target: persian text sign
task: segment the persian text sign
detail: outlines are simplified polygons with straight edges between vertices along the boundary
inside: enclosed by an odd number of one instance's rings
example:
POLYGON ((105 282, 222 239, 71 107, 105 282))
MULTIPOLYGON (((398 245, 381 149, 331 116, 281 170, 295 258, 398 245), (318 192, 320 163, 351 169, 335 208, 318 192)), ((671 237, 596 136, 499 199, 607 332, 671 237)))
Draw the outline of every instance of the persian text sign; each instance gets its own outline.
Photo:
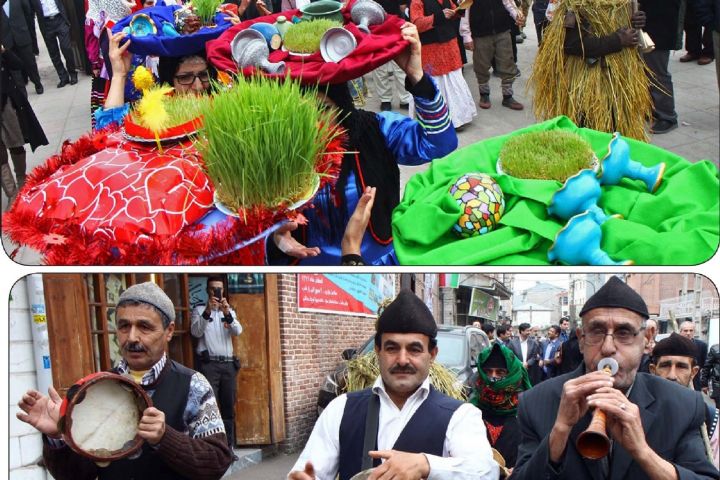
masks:
POLYGON ((298 307, 299 311, 331 313, 339 315, 364 316, 375 317, 379 305, 385 298, 394 298, 395 294, 394 275, 388 274, 298 274, 298 307))

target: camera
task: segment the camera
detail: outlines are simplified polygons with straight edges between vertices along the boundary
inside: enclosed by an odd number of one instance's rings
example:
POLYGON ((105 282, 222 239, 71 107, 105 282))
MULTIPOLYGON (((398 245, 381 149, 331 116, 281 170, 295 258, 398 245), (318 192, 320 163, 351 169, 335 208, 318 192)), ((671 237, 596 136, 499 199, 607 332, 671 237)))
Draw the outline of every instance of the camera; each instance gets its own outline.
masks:
POLYGON ((213 290, 213 297, 217 299, 219 302, 222 298, 222 288, 220 287, 213 287, 212 292, 213 290))

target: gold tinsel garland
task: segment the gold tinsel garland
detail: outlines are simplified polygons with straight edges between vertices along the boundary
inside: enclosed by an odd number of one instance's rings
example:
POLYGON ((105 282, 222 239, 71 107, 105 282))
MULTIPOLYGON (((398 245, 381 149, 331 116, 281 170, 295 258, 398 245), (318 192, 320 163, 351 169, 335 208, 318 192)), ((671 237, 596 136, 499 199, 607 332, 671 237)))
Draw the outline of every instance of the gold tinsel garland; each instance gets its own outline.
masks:
POLYGON ((536 118, 543 120, 566 114, 574 123, 591 129, 608 132, 618 131, 624 136, 648 141, 645 125, 652 119, 652 101, 649 90, 650 83, 646 66, 637 48, 624 48, 619 52, 604 56, 604 64, 588 65, 582 57, 565 54, 563 49, 566 30, 563 23, 567 11, 574 11, 579 26, 587 21, 591 32, 599 36, 609 35, 624 26, 630 26, 631 9, 629 0, 559 0, 553 19, 545 31, 542 44, 534 63, 529 85, 534 91, 534 111, 536 118))

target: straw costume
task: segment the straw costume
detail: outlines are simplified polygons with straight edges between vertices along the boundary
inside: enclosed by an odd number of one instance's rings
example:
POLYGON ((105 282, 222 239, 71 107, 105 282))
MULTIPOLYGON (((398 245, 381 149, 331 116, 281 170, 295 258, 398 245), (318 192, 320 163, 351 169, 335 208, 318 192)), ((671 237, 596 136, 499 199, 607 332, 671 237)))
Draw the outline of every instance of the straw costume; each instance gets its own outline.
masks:
POLYGON ((624 136, 647 141, 645 126, 652 116, 652 105, 646 68, 637 48, 622 48, 617 32, 621 28, 630 26, 630 4, 628 0, 559 0, 554 16, 554 20, 545 31, 543 46, 538 53, 530 80, 530 84, 534 90, 534 111, 537 119, 548 119, 565 114, 578 125, 600 131, 609 132, 618 131, 624 136), (596 48, 590 57, 589 50, 591 46, 596 48))

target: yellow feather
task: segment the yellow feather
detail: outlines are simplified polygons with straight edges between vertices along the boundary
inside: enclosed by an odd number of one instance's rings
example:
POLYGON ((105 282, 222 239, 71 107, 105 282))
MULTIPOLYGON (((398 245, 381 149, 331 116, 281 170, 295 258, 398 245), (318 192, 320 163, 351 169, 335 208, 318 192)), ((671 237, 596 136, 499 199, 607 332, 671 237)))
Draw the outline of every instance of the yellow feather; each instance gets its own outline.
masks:
POLYGON ((160 87, 152 87, 144 92, 142 99, 138 102, 135 108, 141 119, 143 125, 155 133, 161 133, 167 129, 167 124, 169 116, 163 104, 164 96, 173 90, 173 87, 162 86, 160 87))
POLYGON ((141 65, 136 68, 133 74, 132 78, 134 85, 137 90, 142 91, 146 90, 150 88, 154 85, 154 78, 151 72, 145 67, 141 65))

